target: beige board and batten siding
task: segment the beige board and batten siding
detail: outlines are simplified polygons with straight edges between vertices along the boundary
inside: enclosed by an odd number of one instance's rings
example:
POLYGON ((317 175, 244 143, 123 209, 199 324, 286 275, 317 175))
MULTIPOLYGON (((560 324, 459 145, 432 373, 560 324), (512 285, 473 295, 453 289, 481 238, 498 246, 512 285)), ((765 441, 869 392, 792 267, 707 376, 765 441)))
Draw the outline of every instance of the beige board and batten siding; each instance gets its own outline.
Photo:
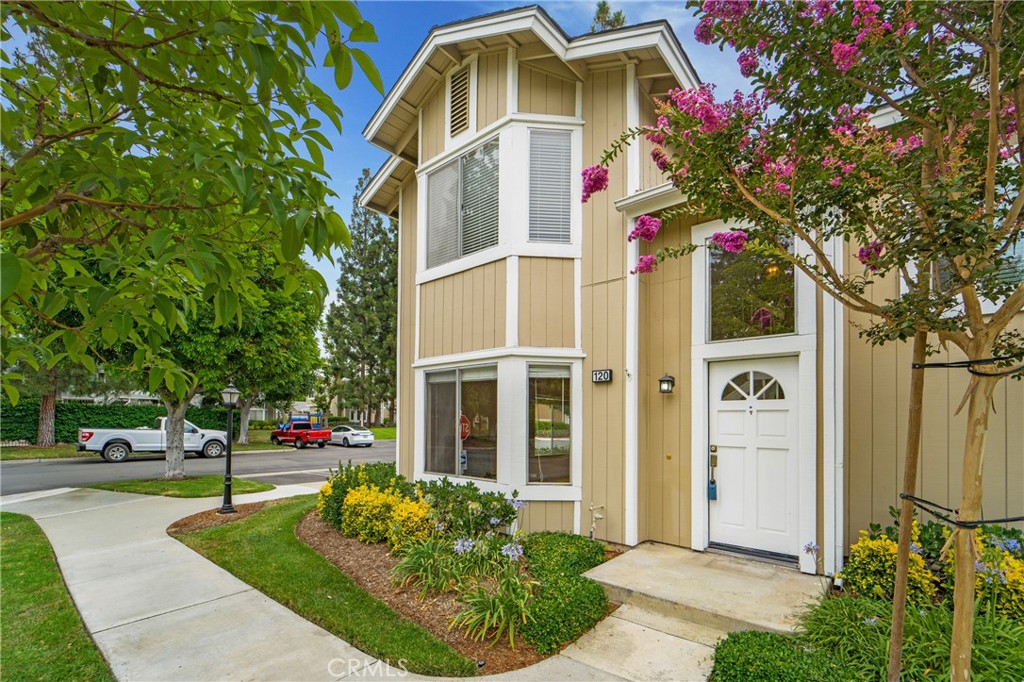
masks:
POLYGON ((574 261, 570 259, 521 257, 519 261, 519 321, 518 326, 520 346, 574 348, 575 341, 574 261))
POLYGON ((444 152, 446 139, 445 130, 445 88, 442 81, 425 101, 421 110, 420 137, 421 143, 419 164, 423 165, 431 159, 444 152))
POLYGON ((518 81, 518 108, 519 112, 576 117, 576 82, 564 79, 521 64, 519 68, 518 81))
POLYGON ((481 130, 505 116, 507 109, 508 70, 507 65, 507 52, 503 51, 496 53, 483 54, 478 57, 477 76, 477 130, 481 130))
MULTIPOLYGON (((520 528, 526 532, 549 531, 573 532, 574 508, 574 502, 542 501, 530 501, 520 513, 520 528)), ((585 533, 590 529, 581 527, 581 532, 585 533)))
POLYGON ((416 251, 417 237, 417 184, 414 178, 401 189, 400 252, 399 295, 400 301, 398 327, 398 408, 400 412, 398 420, 399 437, 398 472, 410 479, 414 478, 414 433, 415 397, 413 364, 415 360, 416 318, 416 285, 415 280, 417 257, 416 251))
MULTIPOLYGON (((873 347, 858 334, 870 319, 863 314, 847 313, 845 369, 846 537, 849 545, 857 541, 859 531, 872 522, 890 524, 889 505, 897 505, 903 476, 912 353, 911 342, 893 342, 873 347)), ((966 430, 966 410, 954 416, 971 376, 963 369, 928 369, 925 375, 921 457, 917 484, 919 496, 951 509, 960 506, 963 449, 966 430)), ((1024 381, 1002 380, 995 390, 993 409, 990 415, 983 474, 983 516, 991 519, 1024 514, 1024 381)), ((897 282, 892 279, 872 284, 872 296, 877 300, 896 296, 897 282)), ((959 350, 952 346, 929 357, 929 362, 955 361, 965 358, 959 350)), ((864 267, 851 256, 847 260, 848 271, 856 272, 864 267)), ((1024 313, 1013 320, 1011 328, 1024 332, 1024 313)))
MULTIPOLYGON (((649 540, 687 547, 691 545, 691 461, 690 452, 692 417, 690 369, 691 363, 691 344, 692 258, 685 257, 663 262, 656 271, 640 278, 639 329, 638 468, 639 540, 649 540), (657 380, 666 373, 675 377, 675 390, 670 394, 660 394, 657 380)), ((693 219, 677 219, 664 224, 655 241, 643 249, 647 254, 665 246, 689 242, 693 219)))
POLYGON ((506 260, 499 260, 452 275, 427 282, 420 286, 420 340, 419 356, 423 358, 456 354, 506 346, 506 260))
MULTIPOLYGON (((660 171, 651 156, 651 152, 656 146, 642 135, 638 140, 640 151, 640 190, 649 189, 664 184, 667 180, 666 176, 660 171)), ((640 87, 638 89, 639 99, 639 119, 642 126, 654 127, 657 122, 656 104, 651 95, 640 87)))
MULTIPOLYGON (((626 240, 626 218, 615 209, 613 202, 627 193, 625 162, 610 165, 608 190, 594 195, 583 208, 582 281, 582 341, 585 354, 583 384, 583 413, 587 416, 583 429, 583 488, 581 526, 590 527, 589 505, 604 505, 600 513, 606 518, 597 522, 595 537, 618 543, 625 542, 625 390, 626 240), (596 369, 613 369, 613 380, 609 383, 593 384, 590 373, 596 369)), ((590 71, 584 85, 583 166, 599 162, 604 148, 626 128, 626 85, 625 68, 606 71, 590 71)))

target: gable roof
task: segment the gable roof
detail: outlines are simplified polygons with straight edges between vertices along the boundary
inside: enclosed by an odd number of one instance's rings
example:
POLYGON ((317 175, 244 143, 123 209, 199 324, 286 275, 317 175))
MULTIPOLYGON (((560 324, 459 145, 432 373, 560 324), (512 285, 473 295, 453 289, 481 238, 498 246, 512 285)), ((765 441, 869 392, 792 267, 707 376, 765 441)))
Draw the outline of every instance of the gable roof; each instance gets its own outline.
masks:
POLYGON ((694 87, 701 82, 669 23, 661 20, 600 32, 571 37, 538 4, 488 14, 433 27, 414 56, 363 130, 365 139, 392 155, 361 196, 361 204, 389 213, 394 210, 396 186, 377 197, 377 193, 394 184, 388 177, 402 166, 393 162, 396 157, 415 168, 418 164, 419 108, 443 84, 447 71, 462 64, 465 54, 515 47, 519 61, 538 67, 545 65, 578 80, 584 80, 589 69, 621 64, 628 60, 638 64, 638 76, 662 77, 685 87, 694 87))

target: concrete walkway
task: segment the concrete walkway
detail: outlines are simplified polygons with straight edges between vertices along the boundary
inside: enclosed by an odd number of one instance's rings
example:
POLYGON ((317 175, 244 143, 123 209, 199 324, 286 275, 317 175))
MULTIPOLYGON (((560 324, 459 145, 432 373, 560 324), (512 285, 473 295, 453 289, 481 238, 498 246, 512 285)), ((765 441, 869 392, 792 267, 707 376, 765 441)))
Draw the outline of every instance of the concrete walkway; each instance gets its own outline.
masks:
MULTIPOLYGON (((119 680, 141 681, 192 680, 240 680, 295 681, 367 678, 436 679, 419 677, 391 668, 301 617, 166 535, 165 528, 179 518, 217 506, 215 499, 179 499, 83 489, 64 489, 2 497, 0 509, 30 515, 40 524, 52 544, 66 583, 86 626, 119 680)), ((641 669, 622 674, 588 663, 585 655, 556 655, 530 668, 482 679, 531 681, 649 679, 641 669)), ((315 492, 320 484, 287 485, 268 492, 235 497, 238 504, 315 492)))

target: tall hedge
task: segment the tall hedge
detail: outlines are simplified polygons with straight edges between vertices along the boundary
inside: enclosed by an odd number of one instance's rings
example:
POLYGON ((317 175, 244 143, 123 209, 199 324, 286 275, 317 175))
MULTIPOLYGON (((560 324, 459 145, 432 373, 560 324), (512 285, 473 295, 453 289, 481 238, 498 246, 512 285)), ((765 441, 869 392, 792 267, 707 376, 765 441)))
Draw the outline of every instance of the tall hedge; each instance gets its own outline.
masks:
MULTIPOLYGON (((162 405, 118 405, 72 402, 58 402, 56 406, 55 425, 55 438, 58 443, 71 443, 76 441, 78 427, 100 428, 133 428, 152 425, 156 418, 166 416, 166 411, 162 405)), ((36 443, 39 409, 39 400, 23 399, 16 406, 5 400, 0 402, 0 440, 9 441, 21 440, 36 443)), ((226 429, 226 410, 222 408, 192 407, 186 412, 186 419, 202 429, 221 430, 226 429)), ((235 431, 237 435, 239 424, 239 410, 234 412, 235 431)))

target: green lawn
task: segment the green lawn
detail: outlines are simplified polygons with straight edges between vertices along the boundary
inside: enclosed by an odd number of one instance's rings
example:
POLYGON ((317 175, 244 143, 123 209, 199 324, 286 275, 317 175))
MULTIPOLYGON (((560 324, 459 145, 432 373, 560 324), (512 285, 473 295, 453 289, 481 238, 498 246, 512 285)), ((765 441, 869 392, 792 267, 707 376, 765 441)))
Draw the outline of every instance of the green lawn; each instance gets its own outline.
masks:
MULTIPOLYGON (((98 457, 99 453, 77 451, 76 444, 59 444, 53 447, 45 448, 33 446, 13 446, 0 448, 0 461, 35 459, 70 458, 83 457, 98 457)), ((246 445, 233 444, 233 452, 241 452, 288 449, 293 449, 289 446, 272 445, 269 440, 271 431, 250 430, 250 443, 246 445)))
MULTIPOLYGON (((218 475, 188 477, 180 480, 150 479, 141 479, 95 484, 84 487, 120 492, 184 498, 213 497, 222 495, 224 487, 224 478, 218 475)), ((232 491, 234 495, 267 491, 276 488, 270 484, 232 477, 232 491)))
POLYGON ((181 541, 247 583, 304 617, 373 656, 395 665, 400 661, 413 673, 443 676, 468 676, 476 674, 476 665, 422 628, 399 615, 357 585, 331 563, 297 539, 295 529, 300 520, 316 505, 316 496, 303 496, 271 504, 252 516, 237 522, 176 536, 181 541))
POLYGON ((90 681, 115 680, 109 668, 85 628, 66 589, 50 545, 38 525, 29 517, 8 512, 0 512, 0 601, 3 605, 3 617, 0 621, 0 657, 3 661, 2 679, 6 682, 33 682, 37 680, 77 680, 90 681))
POLYGON ((395 427, 373 427, 369 429, 374 435, 376 440, 396 440, 397 428, 395 427))

